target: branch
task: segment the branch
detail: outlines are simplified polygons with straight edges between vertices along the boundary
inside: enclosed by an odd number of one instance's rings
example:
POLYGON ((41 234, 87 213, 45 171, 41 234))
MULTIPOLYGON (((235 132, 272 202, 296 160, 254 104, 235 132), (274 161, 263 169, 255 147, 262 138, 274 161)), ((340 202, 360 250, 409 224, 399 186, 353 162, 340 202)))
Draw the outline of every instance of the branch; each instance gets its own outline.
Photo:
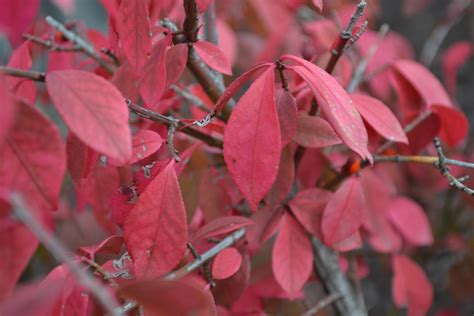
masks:
POLYGON ((463 184, 463 182, 469 179, 468 175, 458 179, 451 174, 446 162, 447 159, 443 152, 439 138, 436 137, 434 140, 434 145, 437 151, 439 160, 435 163, 435 167, 438 168, 442 175, 447 178, 450 182, 450 186, 452 186, 474 197, 474 190, 470 188, 463 184))
POLYGON ((14 192, 11 196, 11 201, 14 214, 20 221, 24 223, 52 255, 59 261, 67 265, 71 272, 79 283, 87 289, 100 303, 109 314, 114 315, 120 315, 122 314, 118 309, 115 298, 111 295, 108 289, 86 272, 80 264, 72 258, 67 249, 61 243, 58 239, 54 237, 51 233, 44 229, 42 225, 34 216, 23 200, 21 196, 14 192))
POLYGON ((364 0, 360 0, 359 4, 357 5, 357 9, 351 17, 350 21, 345 30, 340 33, 340 36, 335 44, 333 49, 331 51, 331 56, 326 67, 326 71, 329 73, 332 73, 338 61, 343 54, 346 45, 352 37, 353 31, 358 21, 362 15, 368 3, 364 0))
POLYGON ((305 312, 302 316, 311 316, 316 314, 324 308, 342 297, 339 293, 334 293, 321 300, 313 307, 305 312))
POLYGON ((59 31, 70 41, 76 45, 83 52, 88 56, 94 60, 104 69, 112 75, 117 69, 115 65, 110 63, 103 59, 99 53, 95 51, 94 47, 84 39, 77 34, 67 28, 66 26, 50 16, 47 16, 45 20, 50 26, 59 31))
MULTIPOLYGON (((173 272, 167 275, 162 279, 167 280, 176 280, 180 279, 199 268, 209 260, 216 256, 218 253, 232 245, 239 240, 245 235, 245 228, 241 228, 225 238, 213 247, 201 255, 193 261, 173 272)), ((133 301, 129 301, 117 309, 117 312, 122 313, 126 313, 132 310, 139 305, 133 301)))
POLYGON ((339 260, 337 254, 322 243, 316 238, 312 237, 313 250, 315 254, 314 263, 314 267, 329 293, 336 293, 340 295, 340 299, 335 302, 336 309, 340 315, 362 316, 367 314, 366 310, 358 304, 353 290, 348 280, 339 268, 339 260))
POLYGON ((456 0, 451 2, 446 11, 446 14, 444 18, 442 23, 437 26, 430 34, 422 49, 420 59, 422 63, 428 67, 432 64, 444 40, 453 26, 457 24, 460 21, 471 4, 472 0, 456 0))
POLYGON ((200 131, 188 126, 183 125, 181 121, 171 117, 163 115, 147 109, 135 104, 129 100, 126 100, 128 106, 130 111, 142 117, 167 126, 176 125, 176 130, 190 136, 200 140, 212 147, 223 148, 223 144, 221 140, 216 139, 200 131))
POLYGON ((51 40, 46 40, 34 35, 26 33, 27 34, 23 34, 23 38, 32 42, 38 44, 47 48, 51 50, 52 51, 56 51, 75 52, 82 51, 81 47, 77 46, 68 46, 60 45, 51 40))
POLYGON ((347 88, 347 91, 350 93, 356 90, 356 89, 362 80, 367 67, 370 61, 373 57, 377 51, 382 41, 385 37, 389 30, 389 26, 387 24, 383 24, 380 28, 378 33, 378 37, 376 41, 369 49, 367 54, 365 58, 361 60, 361 61, 355 70, 352 79, 347 88))
MULTIPOLYGON (((436 165, 439 163, 439 158, 434 156, 406 156, 402 155, 386 156, 380 156, 374 155, 374 162, 386 162, 409 163, 416 163, 436 165)), ((444 165, 451 165, 461 167, 474 169, 474 163, 472 163, 456 160, 444 158, 444 165)))
POLYGON ((44 72, 30 71, 22 70, 17 68, 13 68, 5 66, 0 66, 0 72, 1 72, 6 75, 23 78, 35 81, 44 82, 46 74, 44 72))

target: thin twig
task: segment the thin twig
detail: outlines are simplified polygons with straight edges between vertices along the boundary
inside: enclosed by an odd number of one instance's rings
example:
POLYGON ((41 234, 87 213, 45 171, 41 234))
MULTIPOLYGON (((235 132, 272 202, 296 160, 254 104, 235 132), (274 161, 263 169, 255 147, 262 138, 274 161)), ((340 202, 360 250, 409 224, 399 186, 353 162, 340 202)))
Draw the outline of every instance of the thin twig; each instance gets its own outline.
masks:
POLYGON ((46 40, 39 37, 31 34, 26 33, 22 35, 26 40, 30 40, 32 42, 40 45, 53 51, 54 51, 77 52, 82 50, 81 47, 77 46, 68 46, 60 45, 55 42, 51 40, 46 40))
POLYGON ((28 79, 30 80, 44 82, 45 80, 46 75, 44 72, 40 72, 28 70, 28 71, 10 67, 4 66, 0 66, 0 72, 1 72, 6 75, 28 79))
POLYGON ((101 55, 96 51, 92 45, 80 36, 67 28, 66 26, 50 16, 47 16, 45 19, 48 24, 55 29, 61 32, 67 39, 73 43, 78 47, 88 56, 94 60, 109 73, 112 74, 117 70, 117 67, 113 64, 103 59, 101 55))
POLYGON ((438 157, 438 162, 434 164, 439 170, 441 174, 445 177, 450 181, 450 185, 470 195, 474 196, 474 190, 470 188, 462 183, 470 177, 466 176, 458 179, 451 174, 446 162, 447 159, 443 152, 440 141, 438 137, 434 138, 434 145, 437 151, 438 157))
POLYGON ((365 58, 361 60, 359 64, 356 68, 353 75, 352 79, 347 88, 347 91, 350 93, 356 90, 362 79, 368 65, 371 60, 377 51, 382 41, 385 37, 389 30, 389 26, 387 24, 383 24, 380 28, 378 33, 378 37, 376 41, 369 49, 365 58))
MULTIPOLYGON (((438 164, 440 158, 433 156, 406 156, 402 155, 386 156, 380 156, 374 155, 374 162, 385 162, 408 163, 432 164, 438 164)), ((445 158, 444 163, 446 165, 451 165, 461 167, 474 169, 474 163, 467 162, 445 158)))
POLYGON ((441 23, 437 26, 434 29, 426 41, 422 49, 420 57, 421 62, 428 67, 432 64, 444 40, 453 26, 457 24, 460 21, 471 4, 472 0, 455 0, 450 3, 446 11, 446 14, 441 23))
MULTIPOLYGON (((225 238, 213 247, 201 255, 192 262, 165 276, 163 280, 177 280, 196 270, 209 260, 216 256, 218 253, 232 245, 239 240, 245 235, 245 228, 241 228, 225 238)), ((126 313, 132 310, 138 306, 137 302, 132 301, 128 301, 117 310, 121 313, 126 313)))
POLYGON ((341 294, 337 293, 333 293, 321 300, 313 307, 308 310, 304 313, 303 312, 302 316, 310 316, 314 315, 337 300, 341 298, 341 294))
POLYGON ((135 104, 129 100, 126 100, 128 106, 130 111, 142 117, 167 126, 176 125, 178 131, 202 141, 210 146, 218 148, 223 148, 223 143, 221 141, 188 126, 184 126, 182 122, 174 118, 160 114, 135 104))
POLYGON ((340 33, 340 37, 338 38, 335 46, 331 51, 331 56, 326 67, 326 71, 329 73, 332 73, 338 61, 343 54, 344 49, 349 41, 352 37, 353 30, 361 16, 362 16, 367 4, 366 0, 361 0, 357 6, 357 9, 351 17, 350 21, 345 30, 340 33))
POLYGON ((167 140, 167 144, 170 152, 175 161, 176 162, 180 162, 180 159, 178 150, 175 148, 174 143, 174 136, 177 128, 177 124, 170 124, 168 128, 167 140))
POLYGON ((11 202, 15 216, 24 223, 39 240, 51 253, 58 261, 66 264, 79 283, 87 289, 100 303, 109 314, 114 315, 121 315, 121 313, 115 299, 110 293, 107 288, 86 272, 80 264, 72 258, 67 249, 62 245, 60 241, 44 228, 40 222, 35 217, 20 195, 13 193, 11 196, 11 202))

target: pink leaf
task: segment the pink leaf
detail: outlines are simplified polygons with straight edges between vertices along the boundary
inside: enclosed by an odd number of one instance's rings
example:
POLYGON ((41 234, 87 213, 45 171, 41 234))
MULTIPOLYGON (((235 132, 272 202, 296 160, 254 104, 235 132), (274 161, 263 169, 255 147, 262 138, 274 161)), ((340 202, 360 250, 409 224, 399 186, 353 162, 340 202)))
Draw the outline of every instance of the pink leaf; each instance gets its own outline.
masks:
POLYGON ((228 75, 232 75, 232 71, 231 66, 227 58, 218 47, 211 43, 206 41, 198 41, 193 43, 193 47, 205 63, 215 70, 228 75))
POLYGON ((428 108, 432 105, 437 104, 435 105, 453 106, 449 96, 440 82, 426 67, 412 60, 398 60, 392 66, 394 70, 411 84, 411 85, 421 97, 424 107, 428 108))
POLYGON ((345 252, 361 248, 363 243, 362 240, 361 236, 359 231, 355 231, 354 233, 345 239, 335 243, 332 246, 333 249, 339 252, 345 252))
POLYGON ((132 149, 133 153, 131 161, 127 163, 132 164, 144 159, 155 153, 162 145, 164 141, 161 136, 157 133, 153 131, 149 130, 140 130, 133 136, 132 143, 132 149))
POLYGON ((316 188, 312 188, 300 192, 289 202, 289 206, 299 221, 309 233, 321 239, 323 238, 321 227, 323 212, 327 204, 330 200, 333 194, 332 192, 316 188))
POLYGON ((227 216, 216 219, 205 225, 198 230, 191 239, 193 242, 223 234, 229 233, 236 230, 246 226, 254 224, 254 222, 244 217, 236 216, 227 216))
POLYGON ((34 253, 38 245, 38 241, 33 233, 24 225, 13 218, 11 212, 11 207, 2 193, 0 196, 0 246, 2 250, 2 259, 0 262, 0 278, 3 282, 0 282, 0 301, 4 301, 4 299, 11 292, 34 253))
POLYGON ((442 67, 444 76, 444 80, 446 84, 448 90, 452 95, 456 95, 457 85, 457 77, 459 69, 469 60, 474 53, 474 45, 469 41, 461 41, 455 43, 445 50, 442 56, 442 67))
POLYGON ((68 134, 66 142, 67 164, 68 170, 75 185, 79 187, 82 179, 84 179, 88 177, 96 162, 98 158, 98 154, 94 150, 87 146, 82 142, 70 131, 68 134))
POLYGON ((407 198, 400 197, 395 199, 389 204, 388 209, 389 215, 392 222, 406 240, 412 245, 423 246, 431 245, 433 242, 433 237, 428 219, 424 211, 417 203, 412 200, 407 198))
POLYGON ((139 73, 146 62, 147 56, 151 49, 151 30, 149 20, 147 2, 140 0, 129 0, 125 1, 121 1, 118 14, 117 29, 122 46, 126 56, 132 66, 137 73, 139 73))
POLYGON ((117 160, 123 162, 131 157, 131 137, 128 122, 129 115, 127 106, 122 95, 111 83, 100 77, 88 72, 72 70, 50 72, 46 77, 46 84, 48 92, 58 111, 70 129, 75 133, 77 137, 92 148, 117 160))
POLYGON ((348 178, 339 188, 325 207, 322 220, 322 230, 325 242, 329 245, 339 242, 347 238, 357 231, 361 225, 362 219, 362 215, 364 204, 364 198, 358 178, 348 178))
POLYGON ((7 81, 1 72, 0 74, 0 108, 2 109, 2 113, 0 116, 0 148, 1 148, 10 129, 13 125, 15 120, 16 110, 17 110, 15 102, 12 95, 11 95, 7 86, 7 81))
POLYGON ((294 183, 295 174, 295 170, 294 155, 289 145, 282 149, 277 178, 273 184, 271 189, 265 198, 266 203, 271 206, 277 206, 287 197, 291 190, 294 183))
POLYGON ((293 139, 297 144, 304 147, 313 148, 319 148, 333 146, 341 143, 341 140, 334 131, 334 130, 328 122, 321 118, 313 116, 311 116, 304 112, 299 112, 297 118, 297 128, 296 133, 293 139))
POLYGON ((281 143, 282 147, 286 146, 293 138, 296 132, 297 120, 297 108, 296 101, 292 94, 288 91, 281 89, 276 91, 276 105, 279 119, 281 134, 281 143))
POLYGON ((150 58, 146 62, 141 74, 142 74, 139 81, 140 92, 148 108, 155 108, 158 102, 161 98, 165 88, 166 82, 166 65, 165 61, 166 53, 166 45, 165 40, 162 40, 156 44, 151 53, 150 58))
POLYGON ((395 142, 408 143, 408 140, 406 135, 398 120, 385 104, 378 100, 369 96, 360 94, 353 94, 351 97, 356 107, 366 122, 385 138, 395 142))
POLYGON ((159 276, 167 272, 179 263, 186 249, 187 235, 186 213, 174 167, 172 161, 148 186, 140 196, 136 205, 130 212, 124 224, 124 237, 127 248, 134 261, 137 277, 148 277, 159 276))
POLYGON ((166 86, 173 84, 179 79, 186 68, 186 65, 188 53, 188 48, 187 44, 181 43, 183 44, 178 44, 171 47, 166 51, 166 86))
POLYGON ((394 274, 392 281, 392 294, 395 305, 399 307, 408 307, 408 316, 425 315, 432 303, 433 299, 433 288, 429 280, 423 270, 414 262, 410 258, 401 255, 393 256, 392 263, 394 274))
POLYGON ((277 281, 280 285, 288 294, 292 299, 296 296, 311 275, 313 260, 313 253, 310 240, 303 228, 292 216, 286 213, 283 218, 282 224, 274 245, 272 253, 272 267, 273 273, 277 281))
POLYGON ((22 41, 22 35, 27 29, 37 14, 41 0, 0 0, 0 17, 0 31, 1 33, 5 32, 13 47, 18 46, 22 41))
POLYGON ((274 92, 275 87, 274 78, 274 67, 270 67, 267 71, 258 78, 241 98, 232 113, 225 132, 224 141, 224 157, 230 173, 240 190, 249 202, 252 210, 256 210, 259 202, 268 192, 276 178, 278 171, 278 166, 280 158, 281 146, 280 130, 275 103, 274 92))
POLYGON ((453 147, 457 145, 466 138, 469 128, 469 123, 467 118, 464 113, 455 108, 439 105, 433 105, 431 108, 433 112, 438 118, 440 120, 441 126, 439 133, 441 138, 448 146, 453 147))
POLYGON ((27 104, 18 102, 18 113, 16 121, 0 151, 0 188, 4 188, 9 191, 17 191, 23 194, 30 204, 41 209, 43 206, 48 209, 56 209, 62 182, 66 167, 66 158, 64 145, 58 130, 42 113, 27 104))
POLYGON ((316 7, 319 12, 322 12, 323 10, 323 0, 312 0, 313 5, 316 7))
POLYGON ((368 140, 367 132, 364 125, 361 117, 356 108, 352 105, 352 101, 347 93, 337 80, 319 67, 303 59, 289 55, 285 55, 281 59, 292 60, 300 66, 287 66, 287 68, 294 71, 308 84, 318 103, 327 117, 329 122, 341 140, 351 149, 357 153, 364 159, 368 159, 372 162, 372 156, 367 148, 368 140))
POLYGON ((215 105, 215 112, 220 113, 222 109, 237 92, 241 88, 244 83, 250 79, 253 75, 260 74, 264 71, 270 67, 274 67, 272 63, 263 63, 254 66, 248 70, 236 79, 229 85, 215 105))
POLYGON ((242 261, 242 257, 238 250, 234 247, 230 247, 223 250, 216 256, 213 262, 212 267, 212 276, 216 279, 226 279, 230 277, 236 273, 239 269, 241 265, 242 261))

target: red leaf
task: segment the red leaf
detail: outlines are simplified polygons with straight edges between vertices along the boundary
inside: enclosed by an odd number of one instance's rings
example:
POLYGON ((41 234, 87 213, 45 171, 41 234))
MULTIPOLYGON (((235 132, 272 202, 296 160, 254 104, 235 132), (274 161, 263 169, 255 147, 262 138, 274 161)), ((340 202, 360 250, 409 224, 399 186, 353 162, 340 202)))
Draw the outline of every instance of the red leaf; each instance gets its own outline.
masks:
POLYGON ((252 76, 256 74, 260 74, 266 70, 270 67, 274 68, 272 63, 263 63, 254 66, 248 70, 236 79, 229 85, 215 105, 215 112, 220 113, 222 109, 237 92, 247 80, 249 80, 252 76))
POLYGON ((394 274, 392 281, 392 294, 394 302, 398 307, 408 307, 408 316, 425 315, 432 303, 433 299, 433 288, 429 280, 423 270, 414 262, 410 258, 401 255, 393 256, 392 263, 394 274))
POLYGON ((361 225, 364 203, 364 198, 358 178, 348 178, 335 193, 326 206, 323 214, 322 223, 322 230, 325 242, 329 245, 339 242, 347 238, 357 231, 361 225))
POLYGON ((200 228, 194 235, 190 240, 194 243, 199 240, 200 240, 232 232, 246 226, 254 224, 254 222, 244 217, 234 216, 227 216, 216 219, 200 228))
POLYGON ((406 240, 412 245, 425 246, 433 244, 433 238, 428 218, 422 208, 417 203, 410 199, 401 197, 395 199, 389 204, 388 209, 389 215, 392 222, 406 240))
POLYGON ((448 90, 452 95, 456 95, 457 85, 457 79, 458 71, 471 57, 474 53, 474 45, 469 41, 461 41, 453 44, 448 48, 444 52, 442 56, 442 67, 444 76, 444 80, 446 84, 448 90))
POLYGON ((174 167, 174 163, 170 162, 166 168, 150 183, 138 200, 137 204, 130 212, 124 224, 124 237, 127 248, 134 261, 137 277, 148 277, 159 276, 167 272, 179 263, 184 254, 188 237, 187 234, 186 213, 174 167))
POLYGON ((224 157, 230 173, 240 190, 246 198, 254 212, 257 208, 259 201, 267 194, 276 178, 278 171, 278 166, 280 158, 281 146, 280 131, 274 96, 275 85, 274 80, 274 67, 270 67, 267 71, 258 78, 241 98, 231 114, 224 136, 224 157))
POLYGON ((242 257, 238 250, 234 247, 230 247, 223 250, 216 256, 213 262, 212 269, 212 274, 213 278, 218 279, 226 279, 230 277, 236 273, 240 268, 242 261, 242 257))
POLYGON ((166 40, 161 40, 153 49, 149 58, 144 65, 139 82, 140 93, 148 108, 155 108, 158 102, 161 98, 165 89, 166 81, 166 64, 165 60, 166 54, 166 40))
POLYGON ((13 47, 15 47, 22 42, 22 34, 26 31, 27 27, 31 24, 37 13, 40 4, 40 0, 1 0, 0 3, 1 10, 0 11, 0 30, 6 33, 13 47))
POLYGON ((281 140, 281 144, 284 148, 293 138, 296 132, 297 120, 297 108, 296 101, 292 94, 288 91, 282 89, 278 89, 276 93, 275 100, 276 98, 276 106, 278 114, 280 126, 281 140))
POLYGON ((88 177, 96 162, 98 158, 98 154, 94 150, 87 146, 82 142, 70 131, 68 134, 66 142, 67 164, 68 170, 70 174, 72 179, 77 187, 81 186, 80 185, 81 179, 84 179, 88 177))
POLYGON ((169 316, 196 315, 202 316, 215 314, 215 306, 212 297, 209 292, 204 289, 204 285, 196 279, 188 278, 186 280, 172 281, 160 280, 158 279, 133 281, 120 286, 119 291, 120 295, 137 302, 144 307, 146 315, 165 315, 169 316))
POLYGON ((378 132, 382 136, 391 141, 405 143, 409 143, 406 135, 398 120, 385 104, 378 100, 369 96, 360 94, 353 94, 351 97, 356 107, 366 122, 378 132))
POLYGON ((86 144, 98 151, 122 162, 130 158, 131 154, 131 137, 128 122, 129 115, 127 106, 122 95, 111 83, 96 75, 88 72, 73 70, 50 72, 46 77, 46 84, 48 92, 58 111, 70 129, 86 144))
POLYGON ((139 73, 146 62, 147 56, 151 49, 151 30, 149 20, 148 9, 146 1, 138 0, 128 0, 126 1, 121 1, 118 14, 118 20, 116 24, 123 50, 130 63, 136 72, 139 73))
POLYGON ((6 79, 1 72, 0 74, 0 107, 2 110, 0 117, 0 148, 1 148, 9 131, 13 125, 17 108, 16 108, 13 97, 8 90, 6 79))
POLYGON ((432 106, 432 111, 434 112, 441 122, 440 137, 447 145, 453 147, 459 144, 466 137, 469 130, 469 122, 464 113, 454 108, 445 106, 437 105, 432 106))
POLYGON ((362 119, 354 106, 348 94, 335 78, 317 66, 303 59, 289 55, 285 55, 281 59, 289 59, 301 66, 288 66, 287 68, 294 71, 308 84, 318 103, 327 117, 329 122, 341 140, 351 149, 357 153, 364 159, 368 159, 372 162, 372 157, 367 148, 368 140, 367 132, 363 124, 362 119))
MULTIPOLYGON (((8 77, 6 80, 9 86, 11 92, 18 97, 28 101, 28 103, 33 104, 35 103, 36 88, 34 82, 30 80, 26 80, 25 78, 8 77)), ((30 53, 30 48, 31 44, 28 40, 14 50, 12 54, 9 62, 8 67, 16 68, 24 70, 29 70, 32 65, 32 59, 30 53)))
POLYGON ((18 191, 27 199, 30 205, 40 208, 44 206, 51 209, 56 209, 62 182, 66 167, 66 159, 64 145, 58 130, 46 117, 34 108, 26 104, 19 102, 17 120, 0 151, 0 188, 4 188, 9 191, 18 191))
POLYGON ((119 255, 120 251, 123 244, 123 237, 118 235, 114 235, 107 238, 98 244, 90 246, 85 246, 81 247, 76 251, 80 254, 87 257, 92 260, 96 260, 95 259, 96 254, 110 254, 119 255))
POLYGON ((297 218, 299 222, 303 225, 308 232, 320 239, 323 237, 321 229, 322 218, 324 209, 331 198, 333 194, 332 192, 316 188, 312 188, 302 191, 300 191, 289 203, 290 208, 297 218))
POLYGON ((341 139, 337 135, 334 130, 328 122, 321 118, 313 116, 311 116, 304 112, 299 112, 297 118, 297 128, 296 133, 293 139, 298 145, 310 148, 317 148, 333 146, 341 143, 341 139))
POLYGON ((187 44, 181 43, 183 44, 178 44, 171 47, 166 51, 166 86, 173 84, 179 79, 186 68, 186 65, 188 53, 188 48, 187 44))
POLYGON ((149 130, 140 130, 133 136, 132 143, 132 150, 133 152, 132 159, 127 163, 132 164, 144 159, 155 153, 162 145, 164 141, 161 136, 157 133, 153 131, 149 130))
POLYGON ((35 251, 38 245, 38 241, 33 233, 24 225, 13 218, 11 213, 10 206, 3 194, 0 194, 0 246, 2 250, 2 260, 0 260, 0 291, 0 301, 4 300, 14 287, 35 251))
POLYGON ((323 0, 312 0, 313 5, 316 7, 319 12, 322 12, 323 10, 323 0))
POLYGON ((286 213, 283 218, 281 227, 273 248, 272 255, 272 267, 273 273, 277 281, 284 290, 288 293, 291 298, 294 298, 302 288, 311 275, 313 260, 313 253, 310 240, 303 228, 292 216, 286 213))
POLYGON ((271 206, 277 206, 287 197, 291 190, 294 183, 295 173, 295 165, 292 151, 289 145, 282 149, 277 178, 273 184, 271 189, 265 198, 266 203, 271 206))
POLYGON ((359 231, 355 231, 354 233, 347 238, 341 241, 334 243, 332 246, 333 249, 339 252, 344 252, 353 250, 361 248, 363 243, 362 244, 362 239, 360 234, 359 231))
POLYGON ((215 70, 219 72, 223 73, 227 75, 232 75, 232 68, 227 58, 218 47, 211 43, 206 41, 198 41, 192 44, 194 48, 198 54, 206 64, 215 70))
POLYGON ((434 104, 448 106, 453 106, 451 101, 443 86, 435 76, 424 66, 412 60, 398 60, 393 65, 393 69, 409 82, 421 97, 425 107, 429 107, 434 104))

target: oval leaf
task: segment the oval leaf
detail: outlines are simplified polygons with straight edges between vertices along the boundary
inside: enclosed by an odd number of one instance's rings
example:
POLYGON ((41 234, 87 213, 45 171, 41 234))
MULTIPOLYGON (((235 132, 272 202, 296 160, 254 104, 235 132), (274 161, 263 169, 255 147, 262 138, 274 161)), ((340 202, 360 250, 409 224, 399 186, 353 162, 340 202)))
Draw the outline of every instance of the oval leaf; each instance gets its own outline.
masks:
POLYGON ((280 231, 275 241, 272 253, 272 268, 275 278, 280 285, 288 294, 291 298, 295 298, 306 282, 311 275, 313 260, 313 253, 310 240, 303 228, 291 215, 285 212, 281 226, 280 231))
POLYGON ((232 247, 231 248, 227 248, 221 251, 215 258, 213 262, 212 269, 212 274, 213 278, 218 279, 226 279, 230 277, 236 273, 240 268, 242 261, 242 256, 236 248, 232 247))
POLYGON ((408 307, 408 315, 425 315, 432 303, 433 299, 433 288, 429 280, 424 272, 419 265, 406 256, 398 255, 393 257, 392 262, 392 267, 394 274, 392 281, 392 294, 395 305, 399 307, 408 307))
POLYGON ((292 60, 300 66, 287 66, 287 68, 296 72, 308 85, 315 97, 319 105, 322 109, 327 117, 329 122, 341 140, 351 149, 357 153, 364 159, 368 159, 372 162, 373 159, 367 147, 368 143, 368 136, 361 117, 344 88, 338 83, 336 79, 322 69, 308 61, 291 55, 284 55, 282 59, 292 60))
POLYGON ((161 136, 157 133, 153 131, 149 130, 139 130, 133 137, 132 144, 132 148, 133 152, 132 159, 127 163, 135 163, 139 161, 148 157, 156 152, 162 145, 164 141, 161 136))
POLYGON ((393 200, 389 205, 388 212, 391 220, 394 225, 401 233, 404 238, 412 245, 425 246, 433 244, 433 237, 428 219, 423 209, 417 203, 410 199, 402 197, 400 197, 393 200))
POLYGON ((275 86, 274 79, 274 67, 270 67, 267 71, 258 78, 241 98, 232 113, 227 126, 224 137, 224 157, 230 173, 232 177, 254 211, 256 210, 259 202, 269 191, 277 175, 281 149, 280 130, 274 95, 275 86))
POLYGON ((244 217, 236 216, 227 216, 225 217, 221 217, 214 220, 200 228, 194 235, 192 239, 193 242, 203 239, 212 237, 223 234, 229 233, 241 228, 255 223, 253 221, 244 217))
POLYGON ((138 0, 128 0, 126 1, 121 1, 118 13, 116 26, 123 50, 128 60, 136 72, 139 73, 146 62, 148 53, 150 52, 152 44, 150 35, 151 33, 150 21, 148 11, 148 7, 146 1, 138 0))
POLYGON ((192 44, 194 48, 198 54, 206 64, 215 70, 228 75, 232 75, 232 71, 231 66, 227 58, 219 48, 213 44, 209 42, 205 41, 198 41, 192 44))
POLYGON ((334 130, 328 122, 321 118, 313 116, 311 116, 304 112, 299 112, 297 118, 297 128, 296 133, 293 139, 297 144, 304 147, 313 148, 319 148, 333 146, 341 143, 341 139, 337 135, 334 130))
POLYGON ((276 92, 276 105, 279 119, 281 134, 281 144, 284 148, 293 138, 296 132, 297 120, 297 108, 296 101, 292 94, 288 91, 281 89, 276 92))
POLYGON ((173 163, 171 161, 148 186, 140 196, 136 205, 130 212, 124 224, 124 237, 127 248, 133 260, 137 277, 148 277, 159 276, 176 266, 183 257, 188 239, 187 232, 186 213, 173 163))
POLYGON ((50 72, 46 77, 46 85, 49 94, 58 111, 68 126, 80 140, 92 148, 121 162, 125 162, 131 155, 131 137, 128 122, 129 115, 127 106, 121 93, 110 83, 103 78, 89 72, 73 70, 50 72))
POLYGON ((166 40, 162 40, 156 44, 152 51, 150 56, 145 65, 142 72, 139 83, 140 93, 147 106, 154 109, 158 102, 161 98, 163 94, 167 80, 166 65, 165 59, 166 55, 166 40))
POLYGON ((382 136, 391 141, 405 143, 409 143, 406 135, 398 120, 385 104, 374 98, 366 95, 358 94, 354 94, 350 96, 354 102, 354 104, 366 122, 378 132, 382 136))
POLYGON ((362 220, 362 213, 364 205, 364 196, 358 179, 353 177, 346 180, 336 192, 326 206, 323 214, 322 223, 322 230, 325 242, 329 245, 345 240, 360 228, 362 220))
POLYGON ((66 158, 64 145, 58 130, 44 115, 34 108, 24 103, 17 102, 18 112, 17 119, 0 151, 0 188, 21 193, 31 205, 52 209, 56 209, 62 182, 66 167, 66 158))

